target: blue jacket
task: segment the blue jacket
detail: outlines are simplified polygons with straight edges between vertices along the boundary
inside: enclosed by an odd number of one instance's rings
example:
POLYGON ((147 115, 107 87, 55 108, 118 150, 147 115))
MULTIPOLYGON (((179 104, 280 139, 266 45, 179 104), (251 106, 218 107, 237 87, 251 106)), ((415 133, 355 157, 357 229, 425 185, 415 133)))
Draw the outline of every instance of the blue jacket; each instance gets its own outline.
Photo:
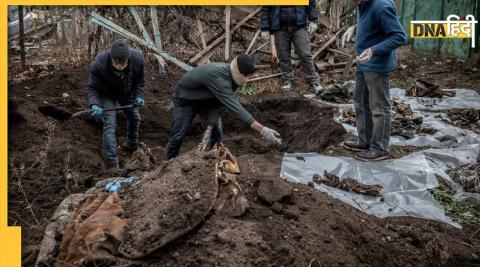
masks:
MULTIPOLYGON (((272 31, 280 29, 280 6, 262 6, 261 16, 260 29, 263 31, 271 30, 272 31)), ((296 6, 296 26, 307 26, 307 21, 316 21, 318 18, 318 12, 316 8, 316 0, 309 0, 309 6, 296 6)))
POLYGON ((90 74, 86 92, 86 96, 90 106, 94 104, 101 105, 102 101, 102 98, 107 98, 120 101, 129 101, 138 97, 140 98, 144 98, 144 58, 141 52, 130 47, 130 56, 128 65, 120 77, 114 74, 114 68, 112 65, 109 49, 98 54, 93 62, 90 66, 90 74))
POLYGON ((396 7, 393 0, 363 0, 357 9, 356 51, 359 56, 367 48, 372 48, 373 52, 373 56, 368 62, 360 63, 358 67, 361 71, 382 72, 390 72, 395 70, 397 62, 396 49, 407 42, 407 38, 404 30, 397 16, 396 7))

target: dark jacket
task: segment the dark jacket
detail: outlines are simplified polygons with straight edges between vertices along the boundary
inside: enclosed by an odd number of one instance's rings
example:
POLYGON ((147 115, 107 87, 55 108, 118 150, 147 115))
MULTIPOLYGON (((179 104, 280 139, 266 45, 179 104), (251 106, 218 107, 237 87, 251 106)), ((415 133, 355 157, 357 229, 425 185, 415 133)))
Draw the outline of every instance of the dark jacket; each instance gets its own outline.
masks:
POLYGON ((109 50, 104 51, 98 54, 93 62, 90 66, 90 73, 89 80, 86 91, 86 96, 90 106, 95 104, 101 106, 101 98, 107 98, 123 102, 130 102, 137 98, 144 98, 144 58, 141 52, 135 49, 130 48, 130 56, 128 66, 122 71, 122 75, 119 76, 114 73, 114 68, 111 61, 109 50))
POLYGON ((390 72, 396 69, 396 65, 397 59, 395 50, 400 46, 405 44, 407 40, 406 34, 398 18, 395 4, 393 0, 363 0, 361 4, 358 6, 357 19, 356 46, 357 54, 359 55, 368 48, 372 48, 373 52, 373 56, 368 62, 360 63, 358 67, 361 71, 382 72, 390 72))
POLYGON ((247 125, 251 125, 255 120, 252 116, 241 104, 235 94, 236 86, 231 75, 229 64, 225 63, 212 63, 199 66, 188 72, 180 79, 177 85, 174 97, 185 103, 213 105, 211 100, 218 99, 219 107, 212 106, 210 107, 213 114, 209 114, 209 123, 216 122, 220 116, 224 106, 234 117, 239 119, 247 125))
MULTIPOLYGON (((280 20, 280 6, 262 6, 261 16, 260 29, 263 31, 269 30, 272 31, 281 29, 280 20)), ((308 6, 296 6, 296 27, 305 27, 307 24, 307 19, 312 22, 316 22, 318 18, 318 12, 316 8, 316 0, 310 0, 308 6)))

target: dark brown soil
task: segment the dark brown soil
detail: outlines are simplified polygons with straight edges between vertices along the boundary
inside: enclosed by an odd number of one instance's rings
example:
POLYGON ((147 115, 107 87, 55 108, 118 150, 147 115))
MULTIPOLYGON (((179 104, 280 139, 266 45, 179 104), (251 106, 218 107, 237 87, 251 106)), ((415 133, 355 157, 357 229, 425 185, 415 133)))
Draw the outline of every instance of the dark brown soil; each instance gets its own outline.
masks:
POLYGON ((174 160, 168 161, 165 165, 143 178, 139 185, 126 192, 122 196, 126 204, 126 216, 131 219, 125 231, 125 238, 119 249, 122 254, 129 258, 138 258, 143 257, 163 247, 179 237, 186 234, 201 223, 213 207, 218 193, 218 183, 214 173, 215 161, 206 159, 203 152, 193 151, 193 153, 185 153, 174 160))
MULTIPOLYGON (((213 213, 191 233, 150 256, 146 259, 151 266, 306 266, 314 257, 324 266, 423 266, 432 265, 455 266, 473 266, 472 253, 479 246, 480 237, 476 232, 478 225, 467 226, 461 231, 442 224, 413 218, 397 218, 379 219, 365 214, 308 186, 280 181, 279 174, 283 152, 325 152, 329 146, 338 144, 346 138, 343 129, 333 121, 333 109, 302 100, 297 92, 288 94, 270 92, 242 99, 245 105, 260 122, 279 131, 285 142, 280 148, 267 144, 253 131, 228 115, 224 116, 225 142, 239 162, 241 173, 238 179, 251 206, 244 215, 238 218, 227 218, 213 213), (288 192, 277 197, 273 192, 288 192)), ((52 105, 73 112, 86 108, 84 88, 88 75, 87 67, 55 72, 53 75, 9 87, 9 225, 22 225, 22 258, 24 266, 32 266, 35 261, 46 224, 59 203, 71 193, 83 192, 99 180, 110 176, 105 170, 100 140, 101 124, 87 117, 75 118, 61 123, 40 113, 38 107, 52 105)), ((170 91, 182 73, 170 69, 170 76, 159 76, 150 71, 146 84, 146 105, 142 110, 141 138, 158 159, 162 159, 170 125, 170 91)), ((181 151, 185 151, 197 146, 204 128, 196 121, 181 151)), ((125 119, 119 115, 119 145, 125 139, 125 119)), ((122 152, 122 161, 128 160, 129 155, 122 152)), ((160 193, 160 188, 150 194, 160 193)))

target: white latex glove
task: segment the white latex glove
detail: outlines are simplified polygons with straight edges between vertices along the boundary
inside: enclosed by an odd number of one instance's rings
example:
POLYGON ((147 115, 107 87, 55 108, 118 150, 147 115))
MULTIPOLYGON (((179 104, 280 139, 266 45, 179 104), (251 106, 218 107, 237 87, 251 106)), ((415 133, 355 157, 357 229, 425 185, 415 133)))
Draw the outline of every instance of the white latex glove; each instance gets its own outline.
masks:
POLYGON ((373 56, 373 52, 372 48, 369 48, 365 50, 356 58, 357 62, 361 63, 369 61, 372 57, 373 56))
POLYGON ((282 141, 280 138, 280 134, 274 130, 267 127, 263 127, 261 131, 261 136, 270 142, 275 143, 280 145, 282 141))
POLYGON ((346 47, 345 46, 346 42, 350 42, 354 40, 355 36, 356 29, 356 25, 349 27, 342 36, 342 42, 341 40, 342 48, 346 47))
POLYGON ((316 31, 318 28, 318 26, 316 22, 309 22, 308 28, 308 32, 311 33, 316 32, 316 31))
POLYGON ((261 34, 261 38, 267 41, 270 39, 270 32, 268 31, 262 31, 261 34))

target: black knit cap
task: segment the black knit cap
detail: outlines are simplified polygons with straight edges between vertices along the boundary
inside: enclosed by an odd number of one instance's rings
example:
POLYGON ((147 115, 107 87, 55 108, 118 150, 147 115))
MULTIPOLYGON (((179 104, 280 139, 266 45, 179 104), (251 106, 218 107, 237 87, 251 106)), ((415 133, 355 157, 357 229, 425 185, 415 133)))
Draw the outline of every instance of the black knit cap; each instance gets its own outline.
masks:
POLYGON ((117 39, 119 40, 114 41, 110 50, 110 54, 111 56, 115 61, 124 62, 128 59, 129 59, 130 55, 129 48, 126 42, 122 39, 117 39))
POLYGON ((252 58, 246 54, 244 53, 237 55, 237 63, 239 71, 244 75, 249 75, 254 73, 255 71, 254 63, 252 58))

